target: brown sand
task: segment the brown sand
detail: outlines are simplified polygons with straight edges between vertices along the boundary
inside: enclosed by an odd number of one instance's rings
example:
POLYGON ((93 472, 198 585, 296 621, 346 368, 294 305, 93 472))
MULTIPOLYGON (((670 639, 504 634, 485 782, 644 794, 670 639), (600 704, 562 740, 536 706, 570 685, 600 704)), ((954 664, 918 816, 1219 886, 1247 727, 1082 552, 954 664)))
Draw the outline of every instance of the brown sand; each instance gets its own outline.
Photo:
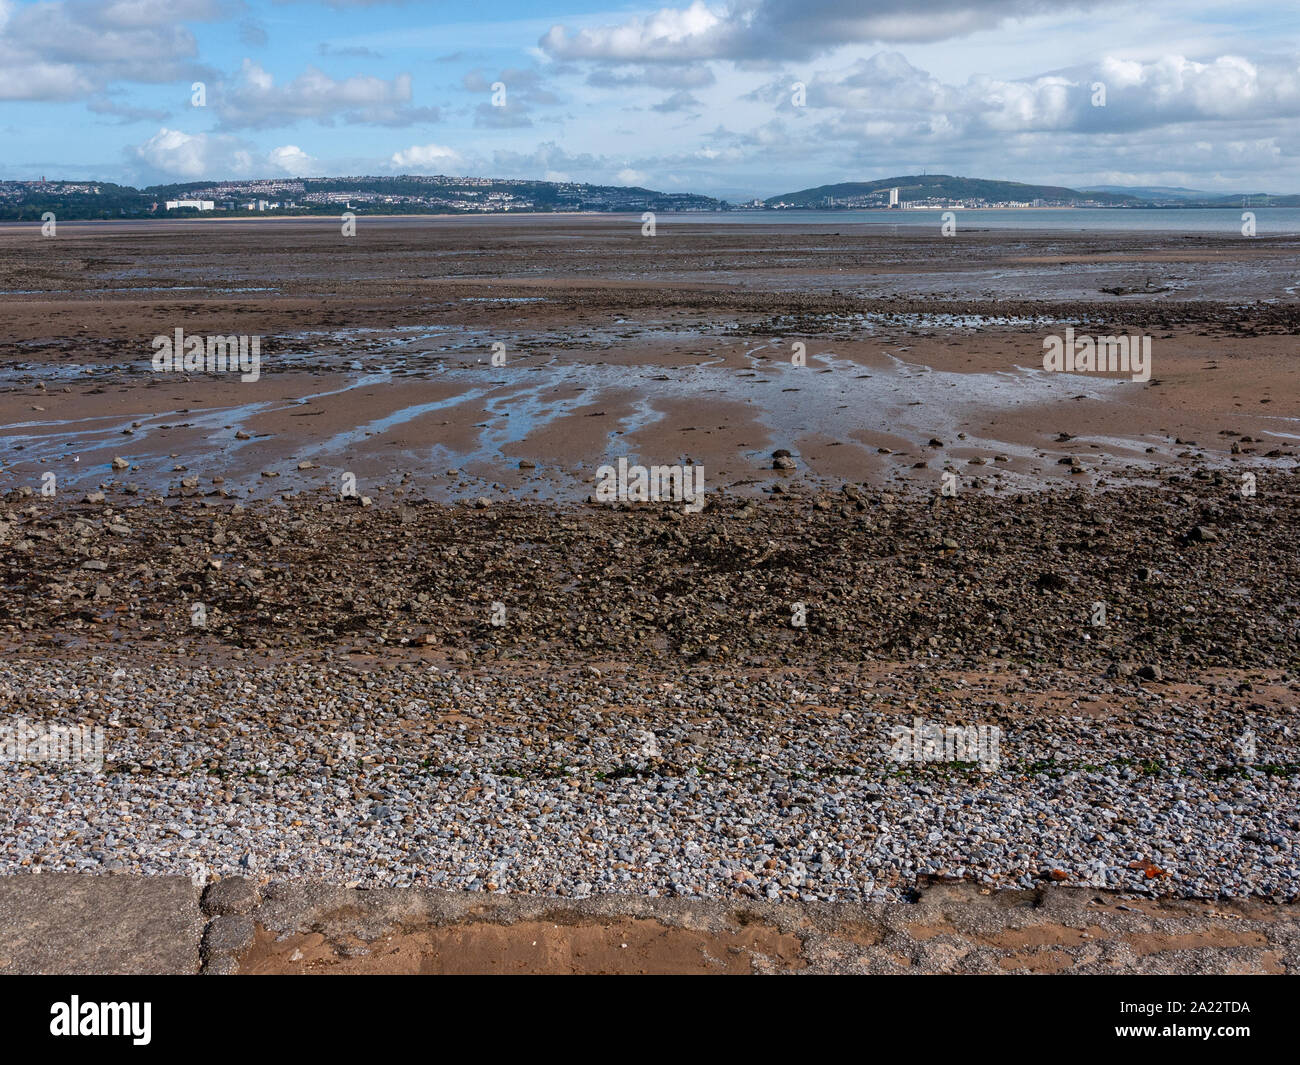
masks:
POLYGON ((635 237, 624 219, 545 218, 524 220, 368 220, 359 238, 344 241, 328 223, 231 224, 219 227, 72 224, 45 242, 20 227, 0 228, 0 360, 1 488, 33 484, 51 470, 65 489, 89 490, 113 476, 107 463, 119 454, 138 467, 119 479, 164 494, 188 473, 244 496, 336 486, 345 470, 377 497, 404 475, 412 492, 467 497, 498 487, 526 497, 582 498, 592 490, 593 468, 622 454, 649 463, 703 463, 711 487, 772 484, 769 452, 788 446, 808 477, 829 481, 935 480, 943 465, 1013 478, 1017 488, 1075 476, 1056 459, 1078 452, 1095 474, 1142 473, 1143 463, 1226 459, 1237 432, 1259 441, 1247 454, 1294 454, 1298 407, 1293 365, 1296 301, 1234 309, 1218 299, 1238 271, 1255 271, 1235 302, 1284 294, 1293 242, 1147 234, 966 233, 957 242, 863 227, 669 226, 653 241, 635 237), (1033 382, 1045 337, 1070 323, 1080 332, 1153 335, 1153 381, 1080 374, 1033 382), (152 373, 150 339, 180 327, 192 335, 244 333, 264 337, 261 379, 152 373), (1134 279, 1176 282, 1167 293, 1114 296, 1134 279), (998 291, 997 279, 1012 269, 1032 272, 1014 291, 998 291), (491 343, 507 345, 507 365, 491 366, 491 343), (806 345, 807 366, 789 365, 793 342, 806 345), (1062 281, 1070 265, 1088 265, 1086 294, 1077 273, 1062 281), (1070 448, 1057 446, 1060 432, 1079 438, 1070 448), (937 435, 948 450, 925 448, 937 435))

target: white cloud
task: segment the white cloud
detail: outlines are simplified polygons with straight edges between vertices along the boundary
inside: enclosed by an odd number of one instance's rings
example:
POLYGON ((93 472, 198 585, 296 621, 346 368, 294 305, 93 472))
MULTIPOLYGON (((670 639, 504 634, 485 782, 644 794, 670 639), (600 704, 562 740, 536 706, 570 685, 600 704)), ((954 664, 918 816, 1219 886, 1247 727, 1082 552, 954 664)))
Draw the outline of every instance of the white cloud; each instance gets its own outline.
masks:
POLYGON ((630 168, 625 168, 618 171, 616 175, 617 182, 621 185, 626 186, 642 186, 649 179, 645 172, 630 168))
POLYGON ((1273 58, 1255 61, 1239 56, 1225 55, 1208 62, 1197 62, 1181 56, 1169 56, 1147 63, 1108 59, 1101 64, 1097 75, 1108 87, 1123 90, 1125 100, 1131 100, 1152 116, 1192 113, 1201 117, 1264 116, 1295 116, 1300 113, 1300 56, 1283 61, 1273 58))
POLYGON ((189 181, 248 175, 254 171, 254 157, 247 147, 230 137, 205 134, 190 134, 164 127, 144 143, 128 150, 136 165, 148 175, 189 181))
POLYGON ((183 23, 187 21, 210 21, 224 16, 230 6, 220 0, 119 0, 107 4, 70 0, 18 5, 9 0, 0 0, 0 100, 28 101, 81 99, 100 94, 116 83, 129 82, 158 84, 204 77, 207 69, 197 62, 198 46, 194 35, 183 23))
POLYGON ((554 57, 564 59, 592 59, 631 62, 654 60, 684 61, 690 59, 708 58, 718 54, 724 47, 729 28, 724 16, 711 10, 700 0, 696 0, 686 9, 665 8, 646 18, 635 18, 618 25, 581 30, 571 35, 562 25, 553 26, 539 43, 542 49, 554 57))
POLYGON ((217 180, 238 177, 267 176, 276 172, 296 176, 317 176, 323 172, 320 162, 295 145, 282 145, 262 154, 238 138, 230 134, 191 133, 163 127, 144 143, 128 149, 128 156, 133 168, 145 180, 158 183, 177 181, 217 180))
POLYGON ((459 170, 463 173, 464 159, 454 148, 432 144, 412 146, 396 152, 390 157, 390 167, 396 170, 417 173, 455 173, 459 170))
MULTIPOLYGON (((1090 67, 1020 79, 979 74, 958 85, 949 85, 893 52, 881 52, 848 68, 818 72, 807 84, 805 115, 826 116, 822 131, 849 139, 886 136, 905 139, 924 131, 952 136, 981 137, 991 133, 1051 131, 1105 134, 1186 123, 1300 118, 1300 57, 1252 61, 1231 55, 1200 63, 1177 55, 1145 61, 1107 58, 1090 67), (1093 85, 1099 81, 1107 87, 1105 107, 1092 106, 1093 85)), ((789 79, 775 78, 749 96, 770 102, 782 115, 797 116, 789 100, 789 79)))
MULTIPOLYGON (((617 24, 572 31, 562 25, 552 26, 539 42, 539 48, 556 59, 626 63, 635 62, 677 62, 708 59, 789 61, 827 52, 848 43, 940 41, 994 28, 1011 18, 1041 13, 1044 6, 1041 0, 775 0, 735 0, 727 7, 711 8, 701 0, 695 0, 686 8, 664 8, 647 17, 634 17, 617 24)), ((1077 9, 1095 6, 1098 0, 1069 0, 1058 6, 1077 9)))
POLYGON ((277 128, 309 118, 327 124, 338 118, 350 123, 403 126, 419 121, 437 121, 440 117, 436 108, 411 108, 412 81, 410 73, 402 73, 389 80, 363 75, 336 80, 315 67, 309 67, 291 82, 277 87, 272 75, 256 61, 244 58, 236 85, 219 93, 218 109, 224 129, 277 128))
POLYGON ((21 101, 34 101, 69 100, 81 98, 95 91, 98 85, 72 64, 37 62, 0 62, 0 100, 21 101))
POLYGON ((314 175, 318 169, 318 161, 295 145, 286 145, 272 149, 268 155, 269 162, 288 174, 298 177, 314 175))

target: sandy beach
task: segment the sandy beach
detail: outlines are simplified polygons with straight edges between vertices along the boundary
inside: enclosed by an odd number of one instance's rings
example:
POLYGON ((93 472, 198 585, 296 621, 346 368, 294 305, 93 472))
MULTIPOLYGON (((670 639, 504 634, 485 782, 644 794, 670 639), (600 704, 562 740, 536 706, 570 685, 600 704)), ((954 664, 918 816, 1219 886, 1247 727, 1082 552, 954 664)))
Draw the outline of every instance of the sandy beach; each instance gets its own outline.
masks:
MULTIPOLYGON (((738 900, 797 905, 902 903, 927 884, 1027 893, 1058 884, 1117 899, 1294 901, 1300 826, 1294 717, 1300 690, 1300 406, 1295 380, 1295 239, 970 230, 953 239, 869 227, 664 224, 648 239, 634 217, 366 220, 346 239, 333 223, 67 224, 56 242, 0 226, 0 580, 0 698, 33 728, 76 722, 104 731, 101 773, 27 761, 3 775, 1 868, 276 882, 307 877, 345 885, 563 898, 738 900), (598 468, 617 461, 704 467, 704 505, 598 501, 598 468), (1073 333, 1150 337, 1150 374, 1044 371, 1044 338, 1073 333), (258 375, 154 371, 154 337, 261 337, 258 375), (945 728, 981 744, 944 755, 945 728)), ((262 925, 231 971, 286 971, 290 964, 262 925)), ((646 966, 675 962, 640 944, 646 966)), ((625 914, 602 927, 633 935, 625 914)))

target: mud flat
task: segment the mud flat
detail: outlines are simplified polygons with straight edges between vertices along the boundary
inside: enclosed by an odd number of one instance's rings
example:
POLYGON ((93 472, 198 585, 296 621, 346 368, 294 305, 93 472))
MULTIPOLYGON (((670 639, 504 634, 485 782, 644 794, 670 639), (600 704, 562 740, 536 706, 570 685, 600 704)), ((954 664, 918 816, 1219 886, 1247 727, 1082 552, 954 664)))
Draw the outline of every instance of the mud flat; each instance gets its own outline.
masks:
POLYGON ((630 220, 570 218, 487 223, 373 219, 351 240, 323 222, 174 226, 72 226, 55 241, 13 227, 0 231, 0 457, 0 488, 37 484, 50 472, 70 491, 86 491, 108 477, 114 457, 129 463, 121 479, 150 494, 167 494, 192 477, 243 498, 338 486, 348 472, 377 500, 400 482, 445 501, 494 491, 517 499, 585 499, 597 467, 619 454, 649 463, 702 463, 712 486, 760 491, 772 484, 771 451, 788 449, 801 470, 827 484, 865 480, 932 487, 943 468, 1020 490, 1067 477, 1144 476, 1154 467, 1247 454, 1266 465, 1297 454, 1293 337, 1300 329, 1292 274, 1297 240, 1137 234, 970 233, 951 239, 857 228, 669 225, 650 239, 630 220), (1149 335, 1152 363, 1145 375, 1043 372, 1043 340, 1071 328, 1082 335, 1149 335), (155 373, 152 340, 179 330, 190 336, 260 336, 261 362, 255 382, 234 373, 155 373), (1083 471, 1058 462, 1082 450, 1083 471))

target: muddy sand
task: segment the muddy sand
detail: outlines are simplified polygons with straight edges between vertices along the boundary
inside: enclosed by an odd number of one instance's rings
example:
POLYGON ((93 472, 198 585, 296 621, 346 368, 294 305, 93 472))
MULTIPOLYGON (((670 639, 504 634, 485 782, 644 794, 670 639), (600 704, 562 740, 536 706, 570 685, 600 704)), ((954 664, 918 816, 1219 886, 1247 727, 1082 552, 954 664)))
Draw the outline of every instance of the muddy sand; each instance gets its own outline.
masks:
POLYGON ((933 487, 945 467, 994 486, 1034 487, 1062 478, 1140 477, 1158 467, 1248 455, 1263 469, 1296 456, 1294 239, 971 232, 949 239, 856 227, 666 226, 649 239, 628 219, 563 218, 484 224, 450 220, 370 220, 349 240, 326 222, 67 226, 51 241, 17 228, 0 229, 0 425, 0 488, 39 485, 47 472, 71 492, 119 481, 149 495, 178 491, 186 478, 240 499, 339 486, 347 472, 376 501, 401 491, 446 500, 492 492, 522 499, 580 500, 591 494, 596 468, 621 456, 647 464, 702 463, 708 487, 762 490, 777 482, 770 453, 785 448, 807 478, 933 487), (1150 376, 1043 372, 1043 339, 1072 327, 1077 334, 1151 336, 1150 376), (185 335, 261 337, 259 375, 154 372, 152 339, 185 335))

